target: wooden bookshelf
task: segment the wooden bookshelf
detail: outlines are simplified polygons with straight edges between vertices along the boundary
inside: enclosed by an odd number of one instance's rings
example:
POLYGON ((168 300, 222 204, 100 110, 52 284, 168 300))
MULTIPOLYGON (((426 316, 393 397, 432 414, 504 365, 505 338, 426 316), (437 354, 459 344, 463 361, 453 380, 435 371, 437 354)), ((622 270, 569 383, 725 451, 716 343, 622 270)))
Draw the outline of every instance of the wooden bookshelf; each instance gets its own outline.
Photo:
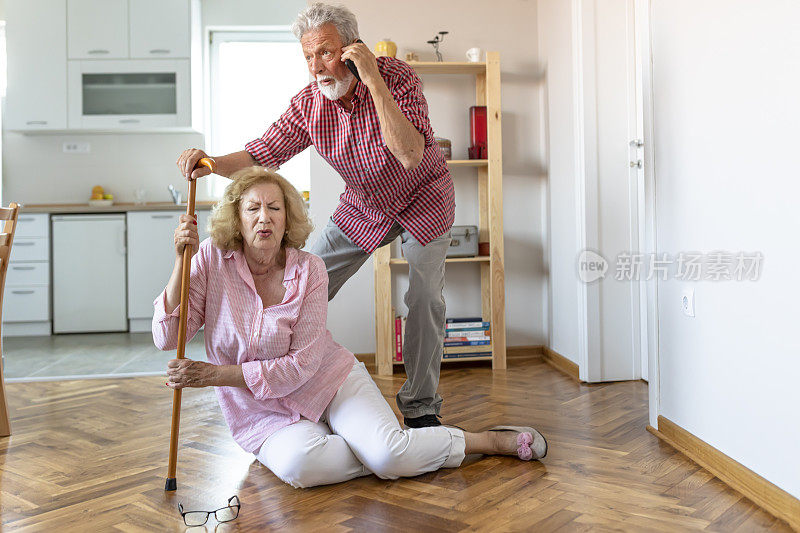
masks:
MULTIPOLYGON (((477 356, 473 357, 469 357, 447 358, 443 358, 441 363, 462 362, 485 361, 492 361, 494 357, 490 356, 477 356)), ((395 366, 403 365, 403 361, 394 361, 391 363, 395 366)))
POLYGON ((475 160, 447 160, 448 167, 488 167, 488 160, 482 159, 477 159, 475 160))
MULTIPOLYGON (((475 263, 480 267, 482 320, 491 323, 491 344, 486 346, 486 352, 491 351, 493 356, 483 356, 442 359, 443 362, 491 361, 493 369, 506 369, 506 355, 503 218, 502 197, 502 156, 500 82, 500 52, 487 52, 487 61, 478 63, 458 62, 410 62, 418 74, 467 75, 474 77, 475 83, 476 105, 487 105, 487 124, 488 160, 447 160, 448 168, 475 168, 477 174, 479 207, 478 242, 490 242, 490 255, 465 258, 447 258, 447 263, 475 263)), ((403 364, 394 360, 395 352, 394 319, 392 311, 392 265, 408 265, 404 258, 392 258, 390 244, 376 250, 373 257, 375 283, 376 363, 379 375, 392 375, 394 364, 403 364)))
MULTIPOLYGON (((413 67, 418 74, 460 74, 485 75, 487 68, 487 62, 412 62, 407 63, 413 67)), ((487 54, 487 60, 489 59, 488 52, 487 54)), ((481 103, 476 105, 485 105, 481 103)), ((496 53, 499 57, 499 53, 496 53)))
MULTIPOLYGON (((489 262, 491 258, 488 256, 478 256, 474 257, 468 257, 446 258, 445 261, 447 263, 459 263, 482 262, 489 262)), ((391 258, 388 262, 392 265, 403 264, 407 265, 408 263, 406 259, 400 258, 391 258)))
POLYGON ((464 357, 452 358, 443 358, 442 361, 443 363, 452 362, 459 362, 480 361, 492 361, 494 357, 490 356, 478 356, 468 357, 464 357))

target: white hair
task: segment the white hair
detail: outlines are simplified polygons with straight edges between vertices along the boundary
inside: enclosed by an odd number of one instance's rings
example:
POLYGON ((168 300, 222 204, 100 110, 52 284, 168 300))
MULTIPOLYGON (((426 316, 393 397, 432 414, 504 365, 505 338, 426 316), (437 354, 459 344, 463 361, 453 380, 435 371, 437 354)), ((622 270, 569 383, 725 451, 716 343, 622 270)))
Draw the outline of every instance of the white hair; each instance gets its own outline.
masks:
POLYGON ((315 30, 328 23, 334 24, 344 45, 352 44, 359 37, 357 21, 355 16, 350 10, 343 6, 339 5, 331 5, 318 2, 313 4, 305 10, 300 13, 292 26, 292 32, 299 41, 305 33, 311 30, 315 30))

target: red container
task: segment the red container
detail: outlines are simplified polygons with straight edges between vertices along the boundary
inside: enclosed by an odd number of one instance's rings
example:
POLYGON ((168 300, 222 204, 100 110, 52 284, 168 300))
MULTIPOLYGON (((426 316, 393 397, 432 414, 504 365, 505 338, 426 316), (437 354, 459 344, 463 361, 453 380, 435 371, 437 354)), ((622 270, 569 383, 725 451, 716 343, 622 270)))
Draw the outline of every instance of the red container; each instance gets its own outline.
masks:
POLYGON ((487 156, 487 110, 486 106, 472 106, 470 109, 470 148, 468 152, 470 159, 485 159, 487 156))

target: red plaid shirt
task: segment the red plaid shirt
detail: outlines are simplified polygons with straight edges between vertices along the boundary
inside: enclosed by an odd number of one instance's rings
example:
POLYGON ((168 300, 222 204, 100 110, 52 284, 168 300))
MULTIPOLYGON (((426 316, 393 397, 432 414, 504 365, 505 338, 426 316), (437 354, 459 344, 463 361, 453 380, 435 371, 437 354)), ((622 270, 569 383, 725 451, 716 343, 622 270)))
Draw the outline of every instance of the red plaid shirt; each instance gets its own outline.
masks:
POLYGON ((245 149, 263 166, 276 168, 295 155, 313 144, 319 153, 344 179, 346 186, 332 219, 353 242, 368 253, 375 251, 395 220, 424 245, 449 230, 453 224, 455 205, 453 184, 444 158, 435 142, 421 81, 412 68, 404 62, 393 58, 377 57, 378 68, 388 88, 405 117, 424 135, 425 145, 422 161, 414 171, 407 171, 389 150, 382 135, 378 117, 371 94, 363 83, 357 83, 351 112, 346 111, 339 101, 332 101, 322 95, 314 81, 291 100, 290 107, 260 138, 247 143, 245 149))

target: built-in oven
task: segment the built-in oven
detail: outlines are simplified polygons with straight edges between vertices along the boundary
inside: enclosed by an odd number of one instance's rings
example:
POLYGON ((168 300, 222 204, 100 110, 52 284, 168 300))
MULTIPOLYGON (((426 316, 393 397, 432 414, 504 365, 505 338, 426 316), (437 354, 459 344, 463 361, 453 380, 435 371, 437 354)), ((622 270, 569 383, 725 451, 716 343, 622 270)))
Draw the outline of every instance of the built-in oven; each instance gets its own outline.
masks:
POLYGON ((69 127, 85 129, 135 129, 159 127, 191 127, 190 80, 190 65, 188 59, 164 60, 71 60, 68 65, 69 91, 69 127))

